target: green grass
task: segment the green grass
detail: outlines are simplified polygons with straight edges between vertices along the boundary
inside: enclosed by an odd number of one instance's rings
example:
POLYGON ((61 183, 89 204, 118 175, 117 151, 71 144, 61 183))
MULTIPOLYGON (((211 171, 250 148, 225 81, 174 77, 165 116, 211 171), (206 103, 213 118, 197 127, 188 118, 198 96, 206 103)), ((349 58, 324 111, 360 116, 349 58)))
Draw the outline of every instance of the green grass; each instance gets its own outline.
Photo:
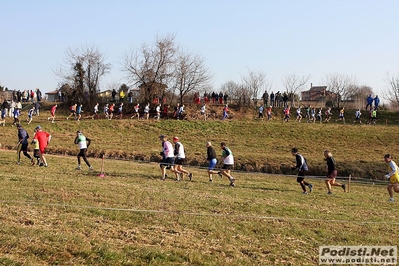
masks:
MULTIPOLYGON (((160 143, 158 138, 159 134, 166 134, 171 137, 177 135, 184 145, 190 165, 205 167, 207 163, 205 159, 206 155, 205 141, 213 142, 217 152, 220 152, 219 145, 222 141, 226 142, 235 155, 237 170, 289 174, 293 158, 290 153, 291 148, 295 146, 308 160, 310 167, 310 175, 323 176, 324 172, 323 150, 328 149, 332 152, 338 164, 340 176, 350 176, 375 179, 381 179, 386 167, 382 159, 385 153, 392 153, 395 158, 399 146, 393 141, 397 136, 397 114, 383 111, 377 125, 352 125, 347 117, 348 123, 344 125, 339 123, 320 124, 296 123, 292 121, 283 124, 280 120, 274 120, 269 122, 256 120, 249 118, 222 122, 217 120, 203 121, 181 121, 169 120, 157 122, 153 120, 147 121, 140 121, 127 119, 110 121, 106 120, 85 120, 81 122, 67 121, 62 116, 58 116, 58 121, 54 124, 49 123, 44 116, 34 118, 34 122, 26 128, 32 136, 35 125, 40 124, 54 137, 48 149, 48 153, 57 154, 76 155, 76 147, 73 143, 76 130, 80 129, 93 140, 92 145, 89 150, 89 156, 98 158, 104 154, 111 158, 120 158, 132 160, 155 161, 159 160, 160 143)), ((11 149, 15 146, 17 129, 7 126, 0 133, 2 147, 11 149)))
MULTIPOLYGON (((399 219, 392 209, 396 204, 389 204, 385 185, 352 183, 350 193, 343 193, 341 188, 333 188, 334 195, 328 196, 322 179, 310 179, 316 189, 309 195, 302 195, 294 176, 273 175, 241 172, 235 173, 237 187, 231 188, 227 179, 215 177, 213 183, 208 182, 206 171, 198 168, 189 168, 194 174, 194 180, 177 182, 170 179, 164 182, 159 179, 160 171, 157 164, 132 162, 121 160, 106 160, 105 165, 106 178, 99 178, 97 172, 75 171, 76 159, 68 156, 48 156, 50 168, 30 167, 27 158, 20 167, 14 163, 14 152, 1 151, 0 178, 1 198, 0 219, 2 224, 0 238, 0 263, 7 265, 45 265, 64 264, 85 265, 89 264, 104 265, 270 265, 314 265, 318 263, 318 246, 323 245, 396 245, 396 238, 391 236, 399 223, 399 219)), ((101 160, 90 158, 96 170, 100 168, 101 160)))

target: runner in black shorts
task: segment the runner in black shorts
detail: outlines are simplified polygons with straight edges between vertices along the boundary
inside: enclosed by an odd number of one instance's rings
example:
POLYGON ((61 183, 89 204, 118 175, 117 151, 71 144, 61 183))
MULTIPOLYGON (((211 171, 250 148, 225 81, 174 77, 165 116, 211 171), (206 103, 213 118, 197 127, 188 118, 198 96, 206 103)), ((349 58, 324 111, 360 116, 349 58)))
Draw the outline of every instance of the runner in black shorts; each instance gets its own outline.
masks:
POLYGON ((178 137, 173 137, 173 141, 175 145, 174 148, 174 155, 176 156, 175 161, 176 168, 175 168, 179 173, 180 171, 179 177, 177 173, 176 174, 177 181, 183 178, 184 174, 187 174, 189 178, 190 182, 191 181, 193 176, 192 173, 189 172, 181 167, 186 162, 185 151, 183 144, 180 142, 178 137))
POLYGON ((308 170, 308 167, 307 162, 304 156, 298 153, 298 149, 296 148, 292 148, 291 153, 296 159, 296 166, 292 167, 292 170, 298 170, 297 182, 299 183, 303 191, 303 194, 309 194, 306 190, 306 186, 310 187, 309 188, 309 191, 312 192, 313 186, 312 184, 308 183, 304 180, 306 174, 308 170))

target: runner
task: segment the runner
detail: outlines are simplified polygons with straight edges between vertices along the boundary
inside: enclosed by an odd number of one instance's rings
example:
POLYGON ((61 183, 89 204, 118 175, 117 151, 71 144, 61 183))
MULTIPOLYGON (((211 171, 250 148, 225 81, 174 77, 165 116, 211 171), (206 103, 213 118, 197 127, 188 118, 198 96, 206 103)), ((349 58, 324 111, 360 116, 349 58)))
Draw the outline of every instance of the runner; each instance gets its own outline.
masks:
POLYGON ((19 138, 17 149, 17 163, 19 166, 21 157, 20 155, 21 151, 23 152, 24 156, 26 156, 31 162, 32 166, 34 165, 34 161, 32 157, 27 153, 28 149, 28 143, 29 135, 25 129, 24 130, 21 124, 17 124, 18 134, 18 140, 19 138))
POLYGON ((179 176, 176 172, 176 177, 178 181, 181 179, 183 179, 184 174, 187 174, 189 178, 190 182, 191 181, 193 176, 192 173, 187 171, 188 170, 183 169, 182 165, 186 162, 185 151, 183 144, 180 142, 178 137, 173 137, 173 141, 175 145, 174 148, 176 171, 180 172, 179 176))
POLYGON ((305 179, 305 175, 308 171, 308 167, 307 162, 304 156, 298 153, 298 149, 296 148, 292 148, 291 153, 296 159, 296 166, 292 166, 292 170, 298 170, 297 182, 299 183, 303 191, 303 194, 309 194, 306 190, 306 186, 310 187, 309 188, 309 191, 312 192, 313 186, 312 184, 308 183, 303 179, 305 179))
POLYGON ((94 170, 93 169, 90 163, 88 162, 86 152, 87 154, 87 149, 90 145, 91 144, 91 140, 83 135, 82 133, 83 132, 79 130, 76 132, 76 136, 74 142, 76 144, 79 146, 80 151, 77 156, 78 162, 78 168, 77 166, 76 170, 81 170, 81 157, 89 168, 90 171, 94 170))
POLYGON ((36 133, 34 139, 36 139, 39 143, 39 155, 41 160, 41 164, 38 165, 48 167, 48 165, 45 156, 45 151, 47 147, 51 140, 51 138, 52 136, 48 133, 42 130, 41 126, 39 124, 35 129, 36 133))
POLYGON ((52 107, 50 111, 51 117, 46 118, 48 119, 48 122, 51 118, 52 119, 52 123, 56 123, 54 122, 56 109, 57 108, 57 104, 56 104, 53 106, 52 107))

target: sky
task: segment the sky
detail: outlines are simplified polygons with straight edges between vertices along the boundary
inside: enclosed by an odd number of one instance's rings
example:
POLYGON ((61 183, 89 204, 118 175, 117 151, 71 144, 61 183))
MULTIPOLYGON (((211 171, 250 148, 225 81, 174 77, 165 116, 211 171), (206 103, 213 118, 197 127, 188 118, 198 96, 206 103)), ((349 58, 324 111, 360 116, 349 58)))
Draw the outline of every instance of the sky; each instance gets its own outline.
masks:
POLYGON ((312 85, 324 85, 327 75, 340 74, 355 77, 359 85, 369 85, 375 94, 383 95, 389 88, 386 75, 399 75, 399 36, 397 29, 399 22, 399 1, 395 0, 200 0, 48 0, 18 0, 12 1, 0 0, 1 19, 0 30, 0 85, 19 90, 40 88, 42 92, 57 90, 61 81, 54 71, 64 64, 67 50, 95 46, 112 66, 111 72, 100 80, 100 91, 106 90, 113 84, 130 84, 123 69, 123 59, 127 53, 140 49, 143 44, 152 44, 157 36, 175 35, 175 43, 186 51, 202 56, 213 77, 211 86, 218 92, 221 85, 229 81, 241 82, 242 78, 252 71, 265 73, 272 91, 284 90, 282 80, 285 75, 310 76, 306 89, 312 85))

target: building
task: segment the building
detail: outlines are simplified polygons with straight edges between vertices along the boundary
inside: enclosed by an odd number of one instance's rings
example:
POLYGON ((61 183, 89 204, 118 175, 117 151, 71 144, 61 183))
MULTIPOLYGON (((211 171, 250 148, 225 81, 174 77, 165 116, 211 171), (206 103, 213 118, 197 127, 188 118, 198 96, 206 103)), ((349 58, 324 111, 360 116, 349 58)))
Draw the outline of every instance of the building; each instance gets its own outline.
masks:
POLYGON ((312 82, 311 84, 311 88, 307 91, 305 91, 301 92, 301 100, 304 101, 319 101, 335 99, 337 95, 336 94, 332 92, 327 90, 327 86, 313 86, 312 82))
POLYGON ((57 101, 59 97, 58 96, 58 90, 53 90, 55 91, 52 91, 45 93, 47 101, 51 102, 55 102, 57 101))

